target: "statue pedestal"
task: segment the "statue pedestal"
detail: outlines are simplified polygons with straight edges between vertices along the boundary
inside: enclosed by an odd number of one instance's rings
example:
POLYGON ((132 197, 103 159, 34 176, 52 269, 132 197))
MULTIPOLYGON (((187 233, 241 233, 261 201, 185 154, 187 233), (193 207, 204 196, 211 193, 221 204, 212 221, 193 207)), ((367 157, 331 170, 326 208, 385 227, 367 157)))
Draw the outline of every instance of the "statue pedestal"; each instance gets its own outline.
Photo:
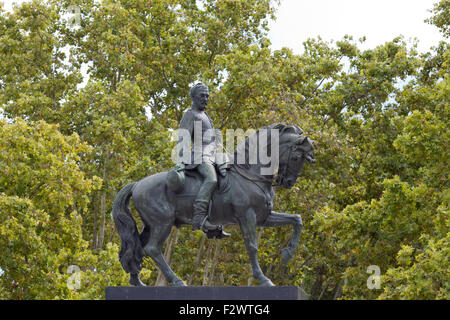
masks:
POLYGON ((308 300, 307 294, 299 287, 291 286, 259 287, 257 286, 249 287, 227 286, 219 287, 193 286, 185 287, 119 287, 106 287, 105 292, 105 296, 106 300, 308 300))

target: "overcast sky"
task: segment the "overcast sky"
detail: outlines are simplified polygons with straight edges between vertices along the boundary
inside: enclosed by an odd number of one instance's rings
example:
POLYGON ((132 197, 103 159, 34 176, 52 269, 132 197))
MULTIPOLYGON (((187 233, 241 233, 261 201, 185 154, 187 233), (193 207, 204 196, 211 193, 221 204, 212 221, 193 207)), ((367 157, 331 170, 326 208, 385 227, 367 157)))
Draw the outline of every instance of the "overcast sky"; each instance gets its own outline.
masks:
MULTIPOLYGON (((366 36, 366 41, 362 48, 372 48, 403 34, 406 40, 416 37, 419 39, 419 52, 428 51, 431 46, 435 46, 443 38, 437 28, 423 21, 431 15, 429 11, 438 0, 281 0, 281 4, 277 11, 277 20, 270 23, 270 29, 269 36, 271 40, 273 49, 279 49, 284 46, 292 48, 295 52, 300 53, 303 49, 302 43, 308 38, 320 36, 325 40, 341 40, 345 34, 352 35, 356 41, 363 36, 366 36)), ((0 0, 4 2, 6 10, 11 10, 13 2, 20 3, 24 0, 0 0)))
POLYGON ((269 36, 271 40, 273 49, 279 49, 284 46, 292 48, 295 52, 300 53, 303 49, 302 43, 309 38, 320 36, 325 40, 341 40, 345 34, 352 35, 355 41, 366 35, 366 41, 363 48, 372 48, 403 34, 406 40, 417 37, 419 41, 418 48, 420 52, 428 51, 431 46, 436 46, 443 38, 437 28, 423 21, 432 15, 429 11, 438 0, 282 0, 277 13, 277 20, 269 24, 270 30, 269 36))

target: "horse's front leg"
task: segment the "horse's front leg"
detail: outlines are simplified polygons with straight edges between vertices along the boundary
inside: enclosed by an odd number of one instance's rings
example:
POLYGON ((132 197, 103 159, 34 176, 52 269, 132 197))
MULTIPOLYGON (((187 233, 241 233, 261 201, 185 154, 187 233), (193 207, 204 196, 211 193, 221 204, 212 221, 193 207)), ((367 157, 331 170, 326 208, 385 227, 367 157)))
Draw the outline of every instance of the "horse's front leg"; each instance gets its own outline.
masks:
POLYGON ((272 211, 262 226, 265 227, 278 227, 286 225, 293 225, 293 234, 289 242, 288 247, 281 250, 282 256, 282 260, 283 264, 287 264, 293 256, 295 251, 298 247, 298 243, 303 225, 302 221, 301 216, 297 214, 293 214, 279 213, 272 211))
POLYGON ((252 268, 253 273, 253 277, 259 281, 260 286, 274 286, 271 280, 264 275, 259 265, 257 256, 258 246, 256 234, 256 215, 253 209, 249 208, 243 215, 239 217, 239 225, 244 238, 245 243, 246 247, 250 260, 252 268))

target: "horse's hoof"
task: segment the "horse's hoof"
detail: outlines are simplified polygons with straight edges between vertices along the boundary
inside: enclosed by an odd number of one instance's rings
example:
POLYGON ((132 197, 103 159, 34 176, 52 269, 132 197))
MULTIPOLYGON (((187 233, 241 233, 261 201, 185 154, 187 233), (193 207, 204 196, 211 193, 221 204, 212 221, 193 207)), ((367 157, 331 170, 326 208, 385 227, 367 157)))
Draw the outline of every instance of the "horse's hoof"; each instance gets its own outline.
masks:
POLYGON ((139 277, 131 277, 129 283, 134 286, 141 287, 145 287, 146 285, 141 281, 139 277))
POLYGON ((271 280, 269 279, 265 279, 267 280, 261 281, 259 285, 262 286, 275 286, 271 280))
POLYGON ((179 279, 175 281, 174 281, 172 285, 175 287, 183 287, 187 286, 185 282, 183 280, 179 279))
POLYGON ((292 259, 293 255, 293 254, 289 248, 285 248, 281 250, 282 260, 283 265, 285 265, 292 259))

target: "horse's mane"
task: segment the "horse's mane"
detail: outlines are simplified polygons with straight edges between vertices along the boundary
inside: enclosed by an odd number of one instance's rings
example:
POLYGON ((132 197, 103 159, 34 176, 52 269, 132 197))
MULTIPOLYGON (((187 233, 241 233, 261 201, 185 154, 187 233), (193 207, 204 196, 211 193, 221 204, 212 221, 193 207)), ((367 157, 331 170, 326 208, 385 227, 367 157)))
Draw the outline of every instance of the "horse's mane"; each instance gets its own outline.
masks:
POLYGON ((260 134, 263 130, 267 132, 267 148, 270 149, 271 145, 271 130, 279 130, 280 138, 284 134, 302 134, 303 130, 296 125, 292 126, 285 125, 280 123, 275 123, 263 127, 259 129, 239 143, 234 151, 233 156, 233 164, 236 164, 237 159, 239 153, 244 152, 245 158, 245 164, 241 165, 248 168, 250 166, 249 161, 249 155, 252 150, 249 150, 250 144, 250 140, 255 139, 259 144, 260 134))

